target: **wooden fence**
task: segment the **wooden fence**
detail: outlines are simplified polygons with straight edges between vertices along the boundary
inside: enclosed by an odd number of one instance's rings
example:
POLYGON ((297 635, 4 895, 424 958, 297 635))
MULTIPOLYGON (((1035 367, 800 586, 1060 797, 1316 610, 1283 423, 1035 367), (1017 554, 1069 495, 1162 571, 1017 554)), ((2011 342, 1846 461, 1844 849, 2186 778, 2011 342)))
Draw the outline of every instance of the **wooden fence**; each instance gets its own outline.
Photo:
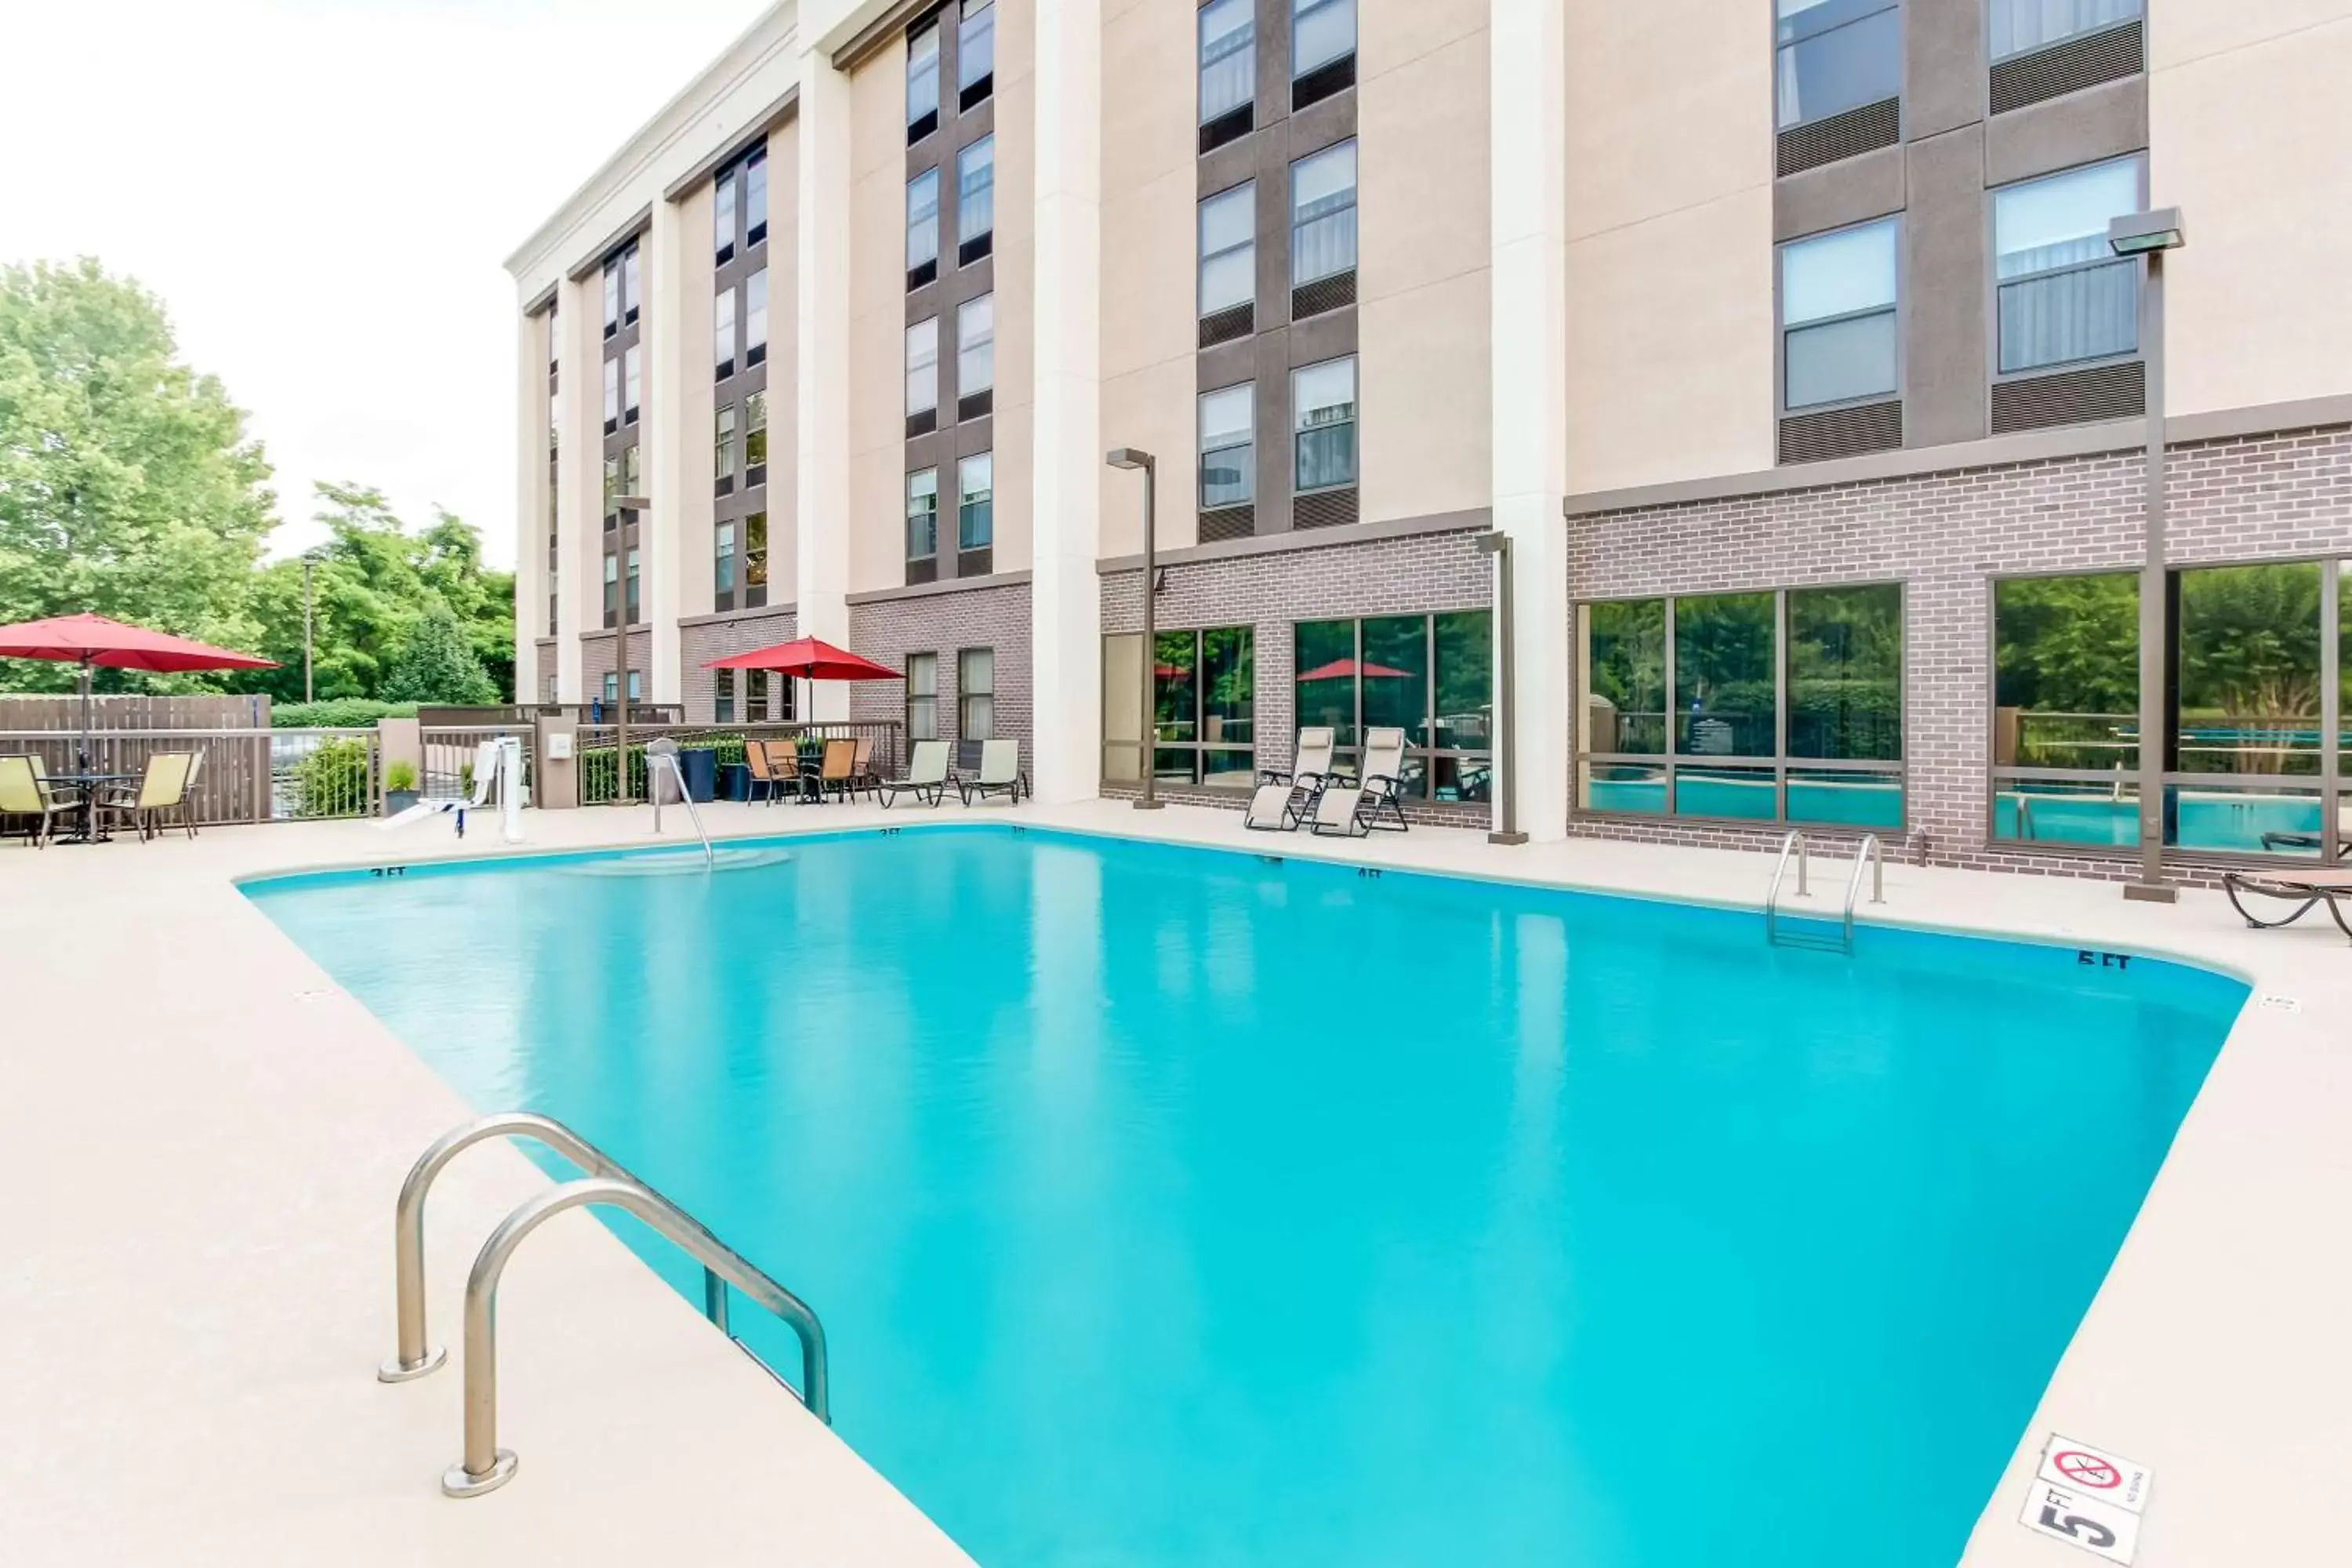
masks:
POLYGON ((380 788, 377 737, 373 730, 272 730, 268 697, 116 695, 92 698, 88 741, 83 742, 81 700, 74 696, 0 697, 0 754, 33 754, 52 777, 94 772, 136 778, 158 752, 194 752, 201 756, 191 798, 197 822, 207 825, 371 815, 380 788))

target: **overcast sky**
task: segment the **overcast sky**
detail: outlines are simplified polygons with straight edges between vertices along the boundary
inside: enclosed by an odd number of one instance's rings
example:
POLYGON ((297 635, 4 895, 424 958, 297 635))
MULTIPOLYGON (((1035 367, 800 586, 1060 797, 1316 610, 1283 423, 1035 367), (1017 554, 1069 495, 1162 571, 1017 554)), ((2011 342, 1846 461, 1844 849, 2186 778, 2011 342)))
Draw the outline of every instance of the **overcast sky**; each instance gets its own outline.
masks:
POLYGON ((274 462, 281 527, 272 551, 295 552, 314 539, 311 484, 320 479, 377 485, 413 525, 440 504, 480 527, 492 562, 513 563, 515 295, 502 261, 610 153, 766 8, 767 0, 0 0, 0 39, 10 64, 0 106, 0 262, 92 256, 163 296, 187 362, 222 378, 274 462))

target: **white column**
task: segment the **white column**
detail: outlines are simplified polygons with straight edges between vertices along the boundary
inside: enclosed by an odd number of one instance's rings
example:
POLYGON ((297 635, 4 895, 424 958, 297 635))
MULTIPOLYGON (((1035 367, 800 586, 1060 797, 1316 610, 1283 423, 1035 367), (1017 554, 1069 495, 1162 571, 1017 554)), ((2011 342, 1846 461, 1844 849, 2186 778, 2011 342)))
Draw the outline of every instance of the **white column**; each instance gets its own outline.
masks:
POLYGON ((1538 842, 1565 837, 1570 765, 1567 723, 1571 704, 1566 581, 1566 532, 1561 510, 1566 489, 1564 0, 1493 0, 1490 28, 1493 290, 1494 523, 1511 537, 1515 574, 1514 731, 1518 826, 1538 842))
POLYGON ((1052 803, 1097 795, 1100 773, 1100 589, 1097 572, 1103 448, 1099 418, 1100 287, 1101 0, 1036 0, 1034 456, 1033 594, 1033 655, 1035 752, 1034 779, 1039 798, 1052 803))
POLYGON ((646 701, 676 704, 683 700, 679 618, 682 609, 682 575, 678 536, 685 471, 682 448, 684 374, 681 352, 682 282, 687 274, 679 205, 666 199, 654 204, 650 229, 642 240, 640 341, 646 382, 640 429, 644 481, 652 508, 639 516, 639 531, 644 613, 650 635, 649 668, 644 677, 646 701))
POLYGON ((602 625, 602 508, 600 282, 593 275, 584 289, 567 279, 558 284, 559 383, 563 415, 559 439, 560 572, 557 657, 560 700, 575 703, 589 701, 582 634, 602 625))
POLYGON ((546 323, 541 316, 523 315, 519 320, 517 374, 518 453, 516 531, 514 700, 529 703, 544 696, 543 673, 539 667, 536 643, 545 627, 550 573, 546 538, 547 527, 546 323))
MULTIPOLYGON (((797 631, 840 646, 848 646, 849 514, 848 342, 850 241, 851 103, 848 79, 833 67, 828 53, 813 43, 800 56, 798 117, 797 329, 795 446, 797 631)), ((812 719, 847 719, 850 700, 845 683, 807 685, 812 719)))

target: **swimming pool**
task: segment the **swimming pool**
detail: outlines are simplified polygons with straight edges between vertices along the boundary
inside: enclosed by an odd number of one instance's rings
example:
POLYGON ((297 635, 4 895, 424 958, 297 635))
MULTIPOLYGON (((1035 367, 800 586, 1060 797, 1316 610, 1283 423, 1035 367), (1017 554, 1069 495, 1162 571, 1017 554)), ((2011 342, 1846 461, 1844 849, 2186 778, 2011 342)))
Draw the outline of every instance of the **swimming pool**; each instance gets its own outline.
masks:
MULTIPOLYGON (((826 1321, 837 1430, 986 1566, 1576 1564, 1578 1568, 1946 1568, 1958 1553, 2245 994, 2236 981, 2161 963, 1864 928, 1853 958, 1767 948, 1755 915, 990 826, 793 840, 788 860, 710 877, 610 877, 610 857, 293 878, 248 887, 257 904, 479 1109, 533 1108, 571 1121, 809 1300, 826 1321)), ((694 1300, 693 1268, 623 1221, 614 1227, 694 1300)), ((777 1366, 799 1364, 782 1329, 747 1311, 736 1322, 777 1366)))

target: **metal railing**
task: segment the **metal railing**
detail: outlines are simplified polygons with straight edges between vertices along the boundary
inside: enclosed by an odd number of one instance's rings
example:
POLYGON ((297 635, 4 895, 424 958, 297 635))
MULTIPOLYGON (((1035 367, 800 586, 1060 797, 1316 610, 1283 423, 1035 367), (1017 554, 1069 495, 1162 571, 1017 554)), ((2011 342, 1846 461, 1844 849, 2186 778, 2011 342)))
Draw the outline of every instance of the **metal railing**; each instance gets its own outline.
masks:
POLYGON ((381 784, 381 752, 373 728, 289 728, 286 729, 171 729, 95 731, 88 737, 86 766, 76 756, 81 743, 77 732, 54 731, 0 731, 0 753, 38 756, 50 775, 95 771, 137 777, 155 755, 190 752, 197 758, 190 781, 190 796, 195 822, 203 826, 361 817, 375 814, 381 784))
POLYGON ((609 805, 618 799, 646 800, 646 745, 657 739, 674 740, 682 750, 707 747, 715 751, 720 768, 742 763, 744 742, 756 739, 767 743, 815 744, 835 738, 866 739, 873 742, 873 767, 887 775, 903 771, 906 762, 902 721, 868 720, 712 724, 643 725, 633 719, 628 730, 629 786, 625 793, 615 793, 620 781, 614 726, 581 726, 575 741, 576 774, 581 805, 609 805))
POLYGON ((440 798, 469 796, 472 786, 472 772, 482 741, 515 738, 521 742, 526 784, 531 777, 534 730, 530 724, 484 724, 420 727, 419 737, 422 762, 418 786, 425 795, 440 798))
POLYGON ((707 869, 715 868, 715 855, 709 837, 702 823, 677 759, 678 742, 665 737, 650 742, 646 748, 654 816, 654 831, 657 837, 661 830, 661 814, 665 793, 661 784, 667 779, 686 810, 702 847, 707 869))
POLYGON ((489 1115, 454 1130, 430 1146, 404 1177, 395 1208, 396 1352, 379 1368, 378 1379, 397 1384, 425 1375, 446 1363, 446 1352, 429 1344, 424 1293, 424 1209, 432 1182, 458 1152, 492 1137, 517 1136, 539 1141, 590 1173, 524 1202, 503 1220, 482 1247, 469 1275, 465 1303, 464 1458, 443 1475, 443 1490, 451 1497, 477 1497, 502 1486, 515 1473, 516 1455, 497 1447, 496 1294, 505 1266, 524 1238, 550 1217, 581 1206, 614 1206, 633 1213, 705 1268, 705 1314, 742 1352, 773 1376, 777 1375, 730 1328, 727 1291, 730 1284, 785 1322, 801 1342, 803 1384, 796 1393, 812 1414, 829 1423, 827 1354, 822 1322, 804 1302, 720 1241, 698 1221, 562 1123, 530 1112, 489 1115))
POLYGON ((1866 834, 1858 843, 1854 865, 1847 883, 1837 942, 1832 942, 1781 929, 1779 918, 1781 891, 1790 858, 1794 856, 1798 868, 1797 897, 1809 897, 1809 843, 1803 832, 1792 830, 1783 839, 1763 910, 1768 945, 1801 947, 1851 953, 1853 947, 1856 907, 1865 869, 1872 871, 1872 904, 1884 904, 1884 847, 1876 834, 1866 834))

